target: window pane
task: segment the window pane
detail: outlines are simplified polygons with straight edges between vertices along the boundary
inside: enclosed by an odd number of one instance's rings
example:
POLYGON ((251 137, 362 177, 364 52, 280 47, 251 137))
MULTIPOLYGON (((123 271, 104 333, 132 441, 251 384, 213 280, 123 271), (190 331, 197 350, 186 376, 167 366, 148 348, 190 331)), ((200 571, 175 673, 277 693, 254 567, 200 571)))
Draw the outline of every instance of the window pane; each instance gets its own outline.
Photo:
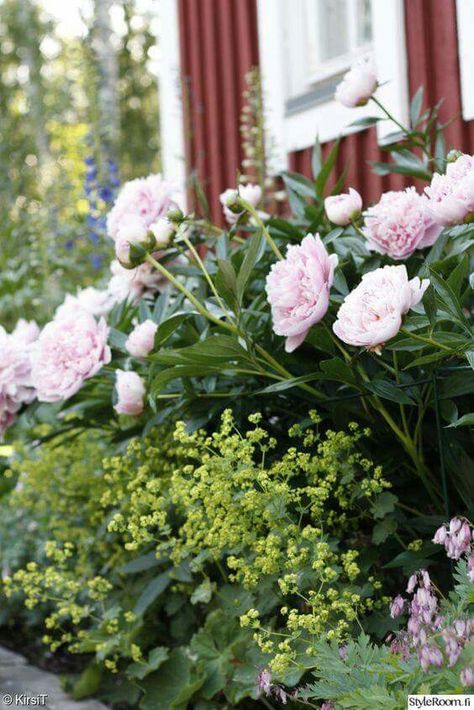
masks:
POLYGON ((319 60, 322 62, 337 57, 346 53, 349 49, 348 42, 347 11, 347 0, 312 0, 317 3, 317 35, 319 39, 319 60))
POLYGON ((357 0, 357 14, 358 18, 357 27, 357 46, 361 46, 372 41, 372 29, 371 6, 371 0, 357 0))

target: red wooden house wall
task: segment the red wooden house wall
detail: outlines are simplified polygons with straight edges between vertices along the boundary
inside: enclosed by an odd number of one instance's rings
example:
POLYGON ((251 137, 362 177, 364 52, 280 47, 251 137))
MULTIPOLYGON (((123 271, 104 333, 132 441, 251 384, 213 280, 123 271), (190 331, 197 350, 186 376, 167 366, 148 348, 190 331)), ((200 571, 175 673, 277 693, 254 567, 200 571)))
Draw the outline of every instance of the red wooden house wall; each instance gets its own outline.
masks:
MULTIPOLYGON (((195 169, 208 198, 213 218, 220 222, 221 214, 218 196, 226 188, 233 185, 241 160, 239 121, 245 73, 259 62, 256 0, 179 0, 181 68, 186 88, 184 102, 186 158, 188 169, 195 169)), ((430 106, 444 98, 440 116, 442 121, 454 119, 446 132, 447 146, 474 153, 474 121, 466 122, 461 119, 461 98, 455 0, 405 0, 405 22, 409 91, 412 96, 420 85, 425 86, 425 106, 430 106)), ((366 166, 366 160, 381 160, 385 157, 378 147, 374 128, 347 136, 342 140, 338 160, 338 169, 348 168, 347 183, 359 190, 366 201, 376 201, 383 190, 403 188, 407 184, 404 178, 396 175, 380 176, 373 174, 366 166)), ((290 169, 310 175, 311 147, 290 154, 290 169)), ((327 152, 331 146, 326 144, 323 150, 327 152)))

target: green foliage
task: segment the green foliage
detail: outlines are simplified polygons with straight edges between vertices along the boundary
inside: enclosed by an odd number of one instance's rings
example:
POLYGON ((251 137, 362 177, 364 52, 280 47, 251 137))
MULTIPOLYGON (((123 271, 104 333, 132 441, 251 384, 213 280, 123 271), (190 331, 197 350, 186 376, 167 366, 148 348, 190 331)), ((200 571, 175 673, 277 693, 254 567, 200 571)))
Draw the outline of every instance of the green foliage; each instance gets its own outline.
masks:
MULTIPOLYGON (((334 709, 364 710, 368 707, 380 709, 405 710, 408 695, 423 694, 452 694, 465 693, 467 689, 462 686, 460 679, 461 669, 471 666, 474 649, 472 642, 466 644, 455 663, 449 665, 446 659, 441 667, 430 666, 426 672, 422 668, 414 647, 410 653, 402 653, 389 646, 376 646, 366 634, 360 634, 358 638, 350 640, 345 647, 342 656, 339 647, 336 643, 318 642, 314 675, 318 680, 303 689, 300 698, 304 700, 330 700, 334 709)), ((457 583, 448 600, 443 601, 440 609, 444 626, 448 627, 471 611, 473 602, 472 593, 473 585, 468 580, 466 562, 458 562, 453 576, 457 583)), ((433 634, 443 648, 442 632, 433 634)))
POLYGON ((12 571, 4 586, 11 600, 24 593, 27 607, 44 618, 44 641, 53 651, 65 645, 72 653, 94 654, 94 661, 73 685, 78 698, 89 688, 100 694, 110 673, 123 677, 142 694, 141 707, 147 708, 158 688, 170 707, 183 707, 191 696, 211 701, 224 691, 227 702, 236 705, 249 696, 256 697, 256 668, 269 663, 280 680, 292 686, 312 664, 316 638, 345 639, 354 626, 356 617, 382 609, 387 604, 373 570, 374 556, 366 556, 365 539, 371 528, 371 505, 380 520, 392 506, 381 471, 358 451, 367 434, 352 424, 349 432, 318 433, 319 419, 313 412, 303 426, 294 426, 288 442, 277 443, 259 423, 260 415, 250 416, 253 427, 241 435, 229 411, 223 414, 221 428, 209 437, 203 430, 188 434, 180 423, 172 437, 162 428, 151 439, 132 439, 125 452, 101 461, 106 443, 93 433, 43 444, 33 459, 13 460, 9 476, 19 482, 8 503, 38 525, 37 557, 12 571))

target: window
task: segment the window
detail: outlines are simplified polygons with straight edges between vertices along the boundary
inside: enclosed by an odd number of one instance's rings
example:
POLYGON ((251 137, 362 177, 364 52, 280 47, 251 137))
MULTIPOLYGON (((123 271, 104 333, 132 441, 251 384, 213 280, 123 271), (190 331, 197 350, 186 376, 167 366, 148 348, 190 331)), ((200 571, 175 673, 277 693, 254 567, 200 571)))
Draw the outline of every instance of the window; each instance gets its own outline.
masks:
POLYGON ((461 85, 462 103, 462 114, 465 121, 474 119, 474 43, 472 37, 472 29, 474 25, 474 3, 470 0, 457 0, 457 20, 461 85))
POLYGON ((371 49, 372 34, 371 5, 370 0, 305 0, 304 7, 306 14, 306 20, 309 72, 309 78, 315 82, 325 79, 347 68, 354 59, 356 55, 371 49))
MULTIPOLYGON (((274 148, 270 161, 275 173, 287 166, 287 153, 311 146, 317 134, 322 142, 330 140, 347 131, 347 125, 357 118, 378 113, 374 105, 351 110, 337 104, 333 99, 336 86, 350 66, 360 56, 373 54, 380 82, 388 82, 379 89, 379 95, 396 118, 405 120, 408 112, 408 91, 407 87, 403 0, 258 0, 260 53, 262 76, 269 127, 274 148)), ((379 126, 379 138, 393 131, 394 127, 385 122, 379 126)))

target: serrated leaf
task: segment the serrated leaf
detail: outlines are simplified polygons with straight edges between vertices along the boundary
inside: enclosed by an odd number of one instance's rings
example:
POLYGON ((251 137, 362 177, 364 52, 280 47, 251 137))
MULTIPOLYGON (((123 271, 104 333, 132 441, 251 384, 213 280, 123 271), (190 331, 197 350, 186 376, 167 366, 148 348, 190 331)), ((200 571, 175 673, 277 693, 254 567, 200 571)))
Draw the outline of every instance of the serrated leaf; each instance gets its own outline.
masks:
POLYGON ((389 513, 393 512, 395 508, 395 504, 398 502, 398 497, 390 492, 384 491, 377 496, 371 507, 371 511, 375 518, 383 518, 389 513))
POLYGON ((394 533, 398 527, 396 519, 393 516, 387 517, 379 523, 374 526, 372 534, 372 541, 377 545, 381 544, 386 541, 388 537, 394 533))

